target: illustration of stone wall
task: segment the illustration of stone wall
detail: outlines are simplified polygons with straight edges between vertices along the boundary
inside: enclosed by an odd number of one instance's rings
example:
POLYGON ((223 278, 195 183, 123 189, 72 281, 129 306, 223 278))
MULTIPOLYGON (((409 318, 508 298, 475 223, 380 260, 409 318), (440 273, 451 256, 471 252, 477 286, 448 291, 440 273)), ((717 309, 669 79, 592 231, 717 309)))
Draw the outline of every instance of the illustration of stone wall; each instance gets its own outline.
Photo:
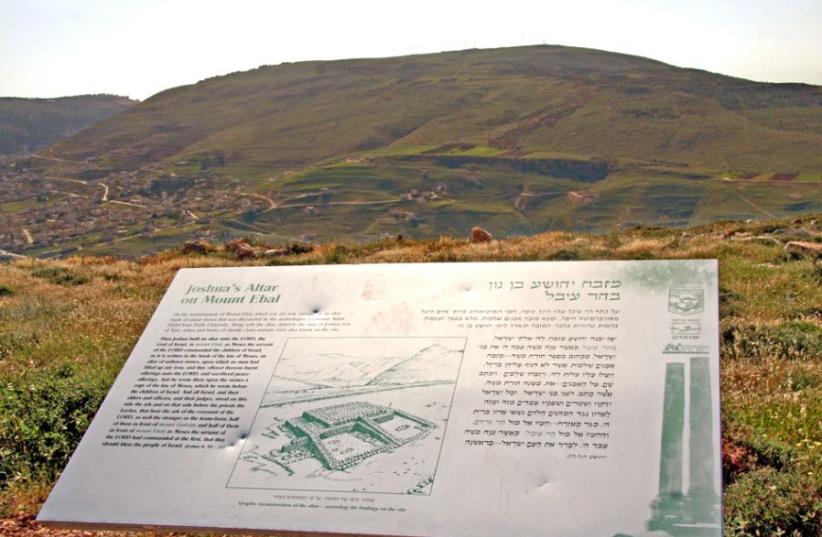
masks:
POLYGON ((429 421, 406 412, 365 402, 351 402, 343 404, 314 409, 304 412, 299 416, 286 420, 282 427, 293 437, 292 441, 277 452, 269 455, 275 459, 296 459, 295 452, 301 452, 316 459, 328 470, 344 470, 353 466, 376 454, 392 450, 410 442, 420 439, 436 426, 429 421), (354 450, 349 454, 338 455, 329 447, 335 440, 339 441, 349 435, 357 440, 372 445, 366 449, 354 450), (400 438, 382 426, 398 416, 415 424, 416 433, 400 438))

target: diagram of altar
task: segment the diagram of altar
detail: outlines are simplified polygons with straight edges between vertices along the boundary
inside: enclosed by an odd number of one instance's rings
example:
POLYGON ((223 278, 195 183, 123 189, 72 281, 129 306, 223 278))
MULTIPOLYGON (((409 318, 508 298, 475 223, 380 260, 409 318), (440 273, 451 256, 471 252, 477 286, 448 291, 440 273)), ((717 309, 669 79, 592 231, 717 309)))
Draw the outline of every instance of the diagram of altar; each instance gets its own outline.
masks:
POLYGON ((228 488, 239 488, 413 494, 429 494, 432 486, 466 342, 464 338, 386 338, 290 338, 285 345, 242 451, 227 484, 228 488))

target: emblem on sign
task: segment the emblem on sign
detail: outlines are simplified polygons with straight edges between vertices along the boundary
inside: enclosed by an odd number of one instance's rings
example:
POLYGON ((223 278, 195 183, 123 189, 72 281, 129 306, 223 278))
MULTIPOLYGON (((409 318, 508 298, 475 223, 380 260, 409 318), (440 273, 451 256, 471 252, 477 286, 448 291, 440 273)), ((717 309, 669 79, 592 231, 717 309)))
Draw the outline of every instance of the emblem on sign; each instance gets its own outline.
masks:
POLYGON ((669 291, 669 312, 680 315, 690 315, 702 313, 704 309, 704 289, 671 288, 669 291))
POLYGON ((671 332, 673 336, 688 335, 700 335, 701 331, 701 324, 699 319, 673 319, 671 327, 671 332))

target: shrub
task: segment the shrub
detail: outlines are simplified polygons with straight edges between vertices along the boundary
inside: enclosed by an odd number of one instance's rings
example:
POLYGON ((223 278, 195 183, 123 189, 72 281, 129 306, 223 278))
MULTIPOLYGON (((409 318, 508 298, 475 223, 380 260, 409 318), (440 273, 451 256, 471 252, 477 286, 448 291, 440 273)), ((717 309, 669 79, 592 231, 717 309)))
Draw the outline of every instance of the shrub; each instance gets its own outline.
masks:
POLYGON ((747 439, 740 440, 740 444, 751 451, 756 458, 757 465, 768 466, 777 470, 781 470, 789 465, 794 458, 794 454, 791 449, 775 441, 760 437, 753 436, 747 439))
POLYGON ((738 293, 720 284, 719 289, 719 295, 720 315, 723 317, 737 313, 737 305, 742 300, 742 296, 738 293))
POLYGON ((31 274, 36 277, 45 279, 51 283, 57 285, 62 285, 66 286, 73 285, 81 285, 89 282, 91 280, 88 277, 77 273, 67 268, 63 267, 43 266, 33 270, 31 274))
POLYGON ((85 431, 108 389, 108 380, 79 374, 70 365, 57 368, 37 371, 7 382, 0 387, 0 490, 5 489, 13 480, 24 480, 36 477, 53 479, 64 466, 85 431))
POLYGON ((804 536, 819 535, 822 530, 822 496, 809 477, 793 472, 779 472, 768 466, 742 475, 727 488, 724 496, 725 512, 725 530, 728 537, 767 536, 804 536))
POLYGON ((332 249, 325 251, 323 257, 326 264, 340 264, 345 262, 348 251, 346 247, 340 245, 336 245, 332 249))
POLYGON ((18 353, 25 353, 29 351, 31 347, 39 343, 39 338, 37 333, 24 334, 20 333, 0 333, 0 360, 10 357, 18 353))
POLYGON ((579 260, 581 257, 578 251, 561 249, 555 252, 548 256, 547 260, 566 261, 579 260))
POLYGON ((822 354, 822 328, 811 322, 793 320, 775 326, 753 327, 730 327, 724 330, 722 335, 723 349, 725 354, 732 357, 758 359, 767 356, 798 359, 815 359, 822 354))

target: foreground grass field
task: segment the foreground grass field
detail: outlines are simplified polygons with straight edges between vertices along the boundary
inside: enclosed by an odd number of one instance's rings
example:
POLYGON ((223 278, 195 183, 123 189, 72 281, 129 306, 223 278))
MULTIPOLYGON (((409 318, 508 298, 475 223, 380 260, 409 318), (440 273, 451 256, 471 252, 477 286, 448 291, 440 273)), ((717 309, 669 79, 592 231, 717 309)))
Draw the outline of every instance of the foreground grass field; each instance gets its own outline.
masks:
POLYGON ((0 267, 0 533, 11 535, 58 535, 57 531, 40 528, 31 520, 71 454, 177 269, 184 267, 291 264, 539 260, 718 258, 720 265, 722 372, 723 462, 726 534, 731 536, 822 535, 822 262, 811 253, 785 251, 788 241, 822 242, 821 216, 763 223, 722 223, 686 230, 643 228, 607 235, 555 233, 477 244, 447 236, 434 240, 395 240, 366 244, 325 244, 307 252, 241 261, 221 249, 202 255, 170 251, 136 261, 77 257, 61 261, 21 260, 0 267))

